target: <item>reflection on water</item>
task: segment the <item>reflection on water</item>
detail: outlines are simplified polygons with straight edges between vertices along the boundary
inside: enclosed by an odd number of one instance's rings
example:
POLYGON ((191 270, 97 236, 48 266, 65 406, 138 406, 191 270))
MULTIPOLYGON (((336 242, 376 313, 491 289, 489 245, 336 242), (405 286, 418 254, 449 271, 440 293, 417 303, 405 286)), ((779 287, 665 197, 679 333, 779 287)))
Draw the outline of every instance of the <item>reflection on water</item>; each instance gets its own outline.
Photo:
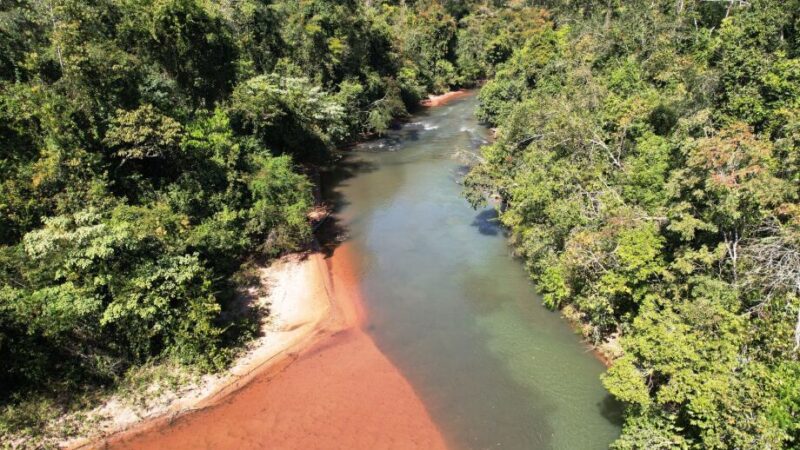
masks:
POLYGON ((489 140, 488 132, 473 116, 476 99, 472 96, 426 111, 384 138, 359 145, 333 172, 324 177, 327 199, 338 207, 334 224, 343 230, 362 258, 362 282, 369 322, 368 330, 384 353, 398 366, 420 395, 452 447, 460 449, 596 449, 605 448, 619 433, 619 406, 607 395, 598 378, 604 369, 558 315, 543 308, 519 261, 513 260, 493 210, 473 211, 461 197, 458 179, 464 174, 463 153, 475 151, 489 140))

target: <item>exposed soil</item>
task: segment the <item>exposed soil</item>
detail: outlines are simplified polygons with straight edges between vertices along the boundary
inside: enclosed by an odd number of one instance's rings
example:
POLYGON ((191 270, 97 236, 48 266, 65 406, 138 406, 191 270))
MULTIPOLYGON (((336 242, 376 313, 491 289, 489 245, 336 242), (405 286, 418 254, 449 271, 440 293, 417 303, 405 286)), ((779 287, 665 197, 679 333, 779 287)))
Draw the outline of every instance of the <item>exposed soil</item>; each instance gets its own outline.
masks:
POLYGON ((424 107, 434 107, 441 106, 453 100, 469 95, 470 91, 461 89, 463 90, 452 91, 441 95, 430 95, 427 99, 422 101, 421 104, 424 107))
POLYGON ((336 250, 333 257, 326 260, 328 276, 321 280, 307 280, 318 285, 305 287, 315 292, 325 291, 331 300, 332 308, 319 329, 321 334, 309 347, 276 360, 242 382, 231 386, 200 405, 201 409, 173 420, 166 418, 96 444, 100 448, 127 449, 239 449, 262 448, 285 449, 389 449, 445 449, 444 440, 411 386, 362 329, 364 314, 358 289, 358 272, 351 249, 345 244, 336 250))

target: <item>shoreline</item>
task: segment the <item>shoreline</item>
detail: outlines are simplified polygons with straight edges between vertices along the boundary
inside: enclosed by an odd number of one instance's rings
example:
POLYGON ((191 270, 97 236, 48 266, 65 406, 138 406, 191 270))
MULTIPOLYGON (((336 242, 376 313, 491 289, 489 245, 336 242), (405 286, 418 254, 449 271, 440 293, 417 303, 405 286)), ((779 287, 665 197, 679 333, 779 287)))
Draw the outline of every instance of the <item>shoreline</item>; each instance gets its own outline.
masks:
POLYGON ((168 425, 181 417, 212 407, 246 386, 256 377, 276 375, 298 358, 299 353, 336 331, 338 327, 346 327, 348 323, 340 321, 339 306, 333 296, 330 269, 321 252, 289 254, 259 269, 260 287, 269 286, 269 293, 254 300, 269 307, 270 313, 261 327, 261 333, 233 363, 229 368, 219 373, 209 375, 200 383, 173 394, 174 398, 164 400, 156 399, 157 405, 141 411, 130 405, 122 405, 118 399, 113 398, 91 412, 109 415, 111 420, 101 420, 99 426, 106 429, 94 435, 75 438, 60 443, 60 447, 73 450, 105 447, 168 425))
POLYGON ((359 270, 356 252, 346 243, 338 247, 332 257, 325 258, 319 253, 311 254, 322 277, 312 281, 322 285, 305 290, 324 292, 328 307, 310 336, 272 361, 266 362, 232 384, 226 385, 205 401, 179 415, 149 420, 126 431, 92 442, 92 448, 111 448, 119 450, 154 450, 166 448, 177 450, 201 448, 319 448, 335 442, 338 448, 356 449, 395 446, 401 442, 406 449, 445 450, 444 439, 411 385, 377 346, 363 328, 367 321, 359 286, 359 270))
POLYGON ((580 335, 582 343, 586 346, 588 352, 592 353, 593 357, 602 363, 607 369, 613 366, 614 362, 623 355, 623 351, 619 344, 619 333, 615 334, 600 344, 595 344, 590 340, 591 333, 586 324, 581 318, 581 312, 572 305, 568 305, 558 310, 560 316, 567 324, 571 328, 580 335))

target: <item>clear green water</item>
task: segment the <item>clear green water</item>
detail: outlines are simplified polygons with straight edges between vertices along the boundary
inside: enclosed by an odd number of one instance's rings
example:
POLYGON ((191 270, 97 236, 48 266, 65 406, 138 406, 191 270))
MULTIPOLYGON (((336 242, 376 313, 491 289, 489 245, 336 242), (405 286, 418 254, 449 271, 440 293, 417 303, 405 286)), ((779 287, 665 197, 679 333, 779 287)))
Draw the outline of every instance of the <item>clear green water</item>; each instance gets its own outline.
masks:
POLYGON ((415 116, 410 123, 385 138, 360 145, 323 181, 328 199, 337 205, 336 226, 344 233, 362 259, 361 287, 364 293, 368 319, 368 329, 381 350, 394 362, 418 392, 452 449, 604 449, 619 435, 620 412, 598 380, 604 369, 560 316, 544 308, 520 262, 512 258, 502 229, 495 222, 492 210, 474 211, 461 196, 458 181, 465 171, 459 152, 476 152, 489 134, 474 118, 475 99, 474 95, 415 116))

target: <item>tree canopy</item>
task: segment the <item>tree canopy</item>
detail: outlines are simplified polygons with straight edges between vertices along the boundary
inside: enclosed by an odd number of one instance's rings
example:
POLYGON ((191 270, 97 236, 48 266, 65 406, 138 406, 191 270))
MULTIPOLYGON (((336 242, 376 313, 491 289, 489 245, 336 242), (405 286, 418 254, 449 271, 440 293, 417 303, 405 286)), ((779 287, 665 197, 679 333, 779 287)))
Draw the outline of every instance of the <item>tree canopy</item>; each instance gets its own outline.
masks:
POLYGON ((233 314, 234 275, 247 259, 272 257, 304 247, 311 236, 307 216, 313 202, 309 171, 328 160, 332 148, 367 133, 381 133, 426 95, 471 82, 456 70, 455 43, 459 18, 470 11, 472 2, 287 0, 204 1, 200 0, 11 0, 0 3, 0 361, 0 441, 39 435, 47 419, 83 405, 98 390, 114 388, 132 368, 167 359, 211 371, 224 367, 242 342, 252 335, 252 319, 233 314))
POLYGON ((576 309, 588 337, 598 343, 618 341, 621 349, 603 381, 612 394, 628 405, 623 433, 615 449, 695 448, 714 449, 797 448, 800 443, 800 353, 800 214, 800 172, 797 130, 800 3, 763 0, 748 2, 661 1, 643 2, 621 0, 608 2, 549 1, 542 26, 516 46, 508 59, 487 71, 493 75, 480 92, 479 116, 497 127, 498 140, 483 150, 482 158, 465 181, 467 199, 479 206, 490 195, 500 196, 501 221, 510 228, 515 249, 522 256, 548 307, 576 309))
POLYGON ((498 130, 465 180, 465 197, 476 206, 495 196, 512 243, 550 307, 576 310, 588 338, 597 343, 618 342, 620 349, 603 381, 611 393, 627 405, 623 434, 614 445, 617 449, 796 448, 800 445, 800 22, 798 1, 624 0, 367 0, 8 0, 0 3, 0 362, 0 439, 41 446, 46 422, 69 410, 82 408, 121 383, 132 369, 167 360, 209 371, 222 369, 254 331, 251 317, 233 314, 234 276, 248 259, 267 259, 304 247, 311 235, 307 214, 314 202, 308 173, 329 160, 334 147, 365 135, 382 133, 427 95, 484 81, 477 115, 498 130))

